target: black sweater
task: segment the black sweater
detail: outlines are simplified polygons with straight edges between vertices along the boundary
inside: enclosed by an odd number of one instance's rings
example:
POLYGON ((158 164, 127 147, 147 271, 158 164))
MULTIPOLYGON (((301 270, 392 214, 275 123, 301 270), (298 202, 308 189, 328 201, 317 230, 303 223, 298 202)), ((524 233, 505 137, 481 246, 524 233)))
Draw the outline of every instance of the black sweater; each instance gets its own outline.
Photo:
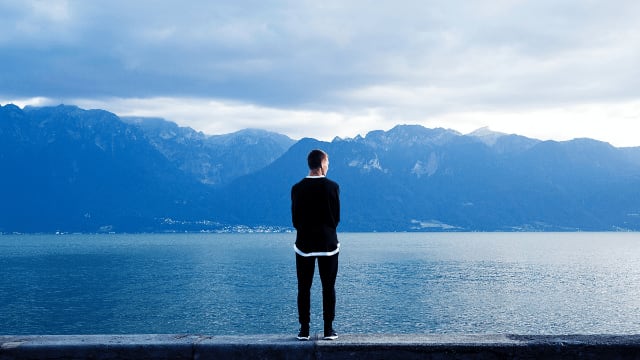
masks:
POLYGON ((325 177, 306 177, 292 187, 291 192, 291 209, 293 226, 297 229, 296 244, 297 249, 304 253, 329 252, 335 251, 338 247, 338 241, 336 229, 340 220, 339 184, 325 177))

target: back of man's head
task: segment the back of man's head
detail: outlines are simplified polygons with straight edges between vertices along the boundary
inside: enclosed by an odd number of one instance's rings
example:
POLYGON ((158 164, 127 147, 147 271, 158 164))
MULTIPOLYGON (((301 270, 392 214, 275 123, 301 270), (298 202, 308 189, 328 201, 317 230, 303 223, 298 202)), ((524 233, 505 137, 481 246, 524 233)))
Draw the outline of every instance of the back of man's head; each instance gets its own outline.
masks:
POLYGON ((327 155, 324 151, 317 149, 315 149, 310 152, 307 159, 308 161, 308 165, 310 170, 317 169, 322 167, 322 162, 327 156, 327 155))

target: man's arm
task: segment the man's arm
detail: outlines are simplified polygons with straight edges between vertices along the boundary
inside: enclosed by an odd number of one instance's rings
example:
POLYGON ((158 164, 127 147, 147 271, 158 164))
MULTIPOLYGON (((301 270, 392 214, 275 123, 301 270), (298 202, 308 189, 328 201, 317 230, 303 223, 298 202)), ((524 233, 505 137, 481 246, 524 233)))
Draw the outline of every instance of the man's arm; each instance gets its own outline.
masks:
POLYGON ((336 228, 340 220, 340 192, 339 185, 336 184, 336 186, 334 192, 334 201, 333 208, 334 212, 333 216, 335 220, 335 222, 336 228))
POLYGON ((294 228, 298 229, 299 221, 298 206, 297 199, 297 195, 295 189, 295 185, 291 190, 291 217, 294 228))

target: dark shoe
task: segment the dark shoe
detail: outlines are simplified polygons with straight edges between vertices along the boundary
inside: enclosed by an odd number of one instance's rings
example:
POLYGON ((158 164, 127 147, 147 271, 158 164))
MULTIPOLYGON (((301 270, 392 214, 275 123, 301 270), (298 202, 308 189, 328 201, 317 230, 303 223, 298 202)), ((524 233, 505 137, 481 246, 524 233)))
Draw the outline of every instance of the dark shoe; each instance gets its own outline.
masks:
POLYGON ((309 331, 309 327, 302 326, 297 337, 297 339, 302 341, 306 341, 310 339, 309 331))
POLYGON ((323 339, 326 340, 334 340, 338 338, 338 336, 336 332, 332 329, 328 330, 325 330, 323 339))

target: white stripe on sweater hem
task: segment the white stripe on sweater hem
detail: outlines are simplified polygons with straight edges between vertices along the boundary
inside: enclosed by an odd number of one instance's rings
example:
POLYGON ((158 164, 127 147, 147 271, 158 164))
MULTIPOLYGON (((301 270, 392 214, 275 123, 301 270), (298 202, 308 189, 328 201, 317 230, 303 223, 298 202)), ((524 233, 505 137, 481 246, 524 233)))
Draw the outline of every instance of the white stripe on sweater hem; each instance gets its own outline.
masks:
POLYGON ((299 255, 304 257, 321 256, 332 256, 338 253, 340 249, 340 245, 338 242, 336 250, 329 252, 319 252, 305 253, 298 249, 296 245, 294 243, 294 251, 299 255))

